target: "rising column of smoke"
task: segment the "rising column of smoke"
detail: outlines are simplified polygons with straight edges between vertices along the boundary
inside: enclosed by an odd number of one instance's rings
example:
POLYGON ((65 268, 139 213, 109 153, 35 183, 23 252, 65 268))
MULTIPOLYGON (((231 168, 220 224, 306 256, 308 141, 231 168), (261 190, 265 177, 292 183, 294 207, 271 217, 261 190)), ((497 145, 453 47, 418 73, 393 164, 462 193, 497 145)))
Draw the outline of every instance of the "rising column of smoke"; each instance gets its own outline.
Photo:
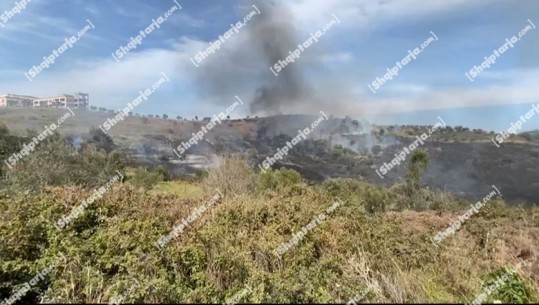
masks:
MULTIPOLYGON (((272 1, 260 1, 254 2, 261 14, 253 16, 241 30, 239 34, 231 39, 219 50, 209 58, 198 68, 194 70, 197 86, 202 96, 216 103, 227 105, 235 95, 241 94, 253 96, 248 110, 253 114, 272 115, 281 113, 288 107, 311 101, 313 95, 302 74, 301 61, 290 64, 276 76, 268 69, 279 60, 283 60, 289 55, 289 51, 294 50, 300 42, 296 34, 292 15, 283 4, 272 1)), ((245 15, 252 9, 252 1, 248 3, 245 15)))
MULTIPOLYGON (((290 51, 296 48, 299 41, 295 31, 291 14, 281 5, 261 1, 257 1, 264 13, 255 25, 249 28, 249 39, 261 53, 263 62, 267 67, 265 72, 269 72, 269 67, 274 65, 279 60, 283 60, 288 56, 290 51)), ((301 63, 297 62, 286 66, 276 78, 270 71, 264 79, 263 83, 257 88, 254 99, 251 104, 251 112, 255 113, 274 114, 280 113, 283 105, 287 105, 303 102, 311 97, 311 93, 301 72, 301 63)))

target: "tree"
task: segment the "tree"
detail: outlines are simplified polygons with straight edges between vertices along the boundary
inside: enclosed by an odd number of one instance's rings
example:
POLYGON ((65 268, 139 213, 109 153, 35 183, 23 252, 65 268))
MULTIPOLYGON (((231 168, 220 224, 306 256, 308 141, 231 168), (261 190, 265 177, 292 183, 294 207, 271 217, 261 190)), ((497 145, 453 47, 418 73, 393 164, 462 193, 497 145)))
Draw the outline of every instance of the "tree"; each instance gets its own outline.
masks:
POLYGON ((103 149, 108 153, 115 149, 115 145, 111 137, 103 132, 101 129, 92 127, 90 130, 89 135, 90 136, 86 143, 96 145, 94 146, 98 149, 103 149))
POLYGON ((195 120, 198 121, 198 116, 195 116, 195 120))
POLYGON ((230 120, 230 115, 227 115, 227 120, 230 120))
POLYGON ((524 133, 520 134, 521 137, 527 141, 531 141, 532 139, 532 137, 530 133, 524 133))
MULTIPOLYGON (((19 152, 22 146, 26 139, 24 138, 11 135, 8 129, 4 124, 0 123, 0 158, 3 160, 7 160, 14 152, 19 152)), ((0 176, 3 176, 4 172, 2 166, 4 165, 0 165, 0 176)))
POLYGON ((168 115, 167 114, 163 114, 162 117, 162 118, 166 120, 167 118, 168 120, 168 115))
MULTIPOLYGON (((39 143, 39 148, 21 160, 8 174, 5 181, 10 188, 15 190, 36 191, 47 186, 72 186, 77 185, 94 188, 108 182, 113 177, 118 175, 116 171, 123 169, 125 157, 118 150, 107 154, 103 148, 98 150, 96 146, 108 141, 100 131, 90 130, 94 136, 77 150, 56 132, 49 136, 39 143)), ((37 136, 37 132, 31 130, 29 137, 37 136)), ((107 146, 115 146, 112 142, 107 146)))
POLYGON ((414 192, 420 188, 420 182, 428 166, 429 160, 428 153, 424 150, 421 149, 414 151, 409 161, 406 176, 406 190, 408 195, 412 195, 414 192))
POLYGON ((382 149, 380 145, 374 145, 371 149, 372 153, 375 155, 377 155, 382 152, 382 149))

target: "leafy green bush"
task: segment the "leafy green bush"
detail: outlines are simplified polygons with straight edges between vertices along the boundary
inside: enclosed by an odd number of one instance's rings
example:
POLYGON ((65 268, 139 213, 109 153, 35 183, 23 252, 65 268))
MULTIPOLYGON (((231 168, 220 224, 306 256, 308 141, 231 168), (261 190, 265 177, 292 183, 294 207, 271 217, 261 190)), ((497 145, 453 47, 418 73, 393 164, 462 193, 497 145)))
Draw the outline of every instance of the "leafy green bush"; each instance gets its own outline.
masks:
POLYGON ((134 173, 135 174, 126 181, 139 188, 151 189, 160 182, 165 181, 165 176, 162 171, 157 170, 153 171, 142 168, 137 168, 134 173))
MULTIPOLYGON (((19 152, 22 147, 22 145, 26 139, 22 137, 19 137, 11 135, 8 129, 4 124, 0 123, 0 160, 7 160, 14 152, 19 152)), ((0 166, 0 177, 3 178, 5 173, 5 164, 3 161, 0 166)))
POLYGON ((257 180, 257 186, 260 191, 269 190, 276 190, 276 189, 294 185, 300 183, 302 180, 300 174, 292 169, 282 168, 278 170, 271 170, 264 172, 259 173, 257 180))
POLYGON ((412 153, 408 166, 405 180, 406 190, 409 196, 411 195, 419 189, 421 180, 428 166, 429 162, 429 158, 428 154, 425 150, 419 149, 412 153))
MULTIPOLYGON (((14 168, 7 172, 6 179, 6 183, 9 188, 13 190, 36 191, 48 186, 69 186, 80 185, 93 188, 101 185, 107 182, 113 177, 117 175, 116 171, 121 171, 124 166, 123 156, 121 153, 114 151, 108 154, 104 151, 99 151, 92 145, 88 144, 79 151, 74 148, 57 133, 47 137, 35 147, 34 151, 25 156, 15 164, 14 168)), ((35 136, 31 132, 30 137, 35 136)))
POLYGON ((507 268, 501 268, 484 276, 484 288, 495 284, 499 278, 503 278, 505 275, 509 277, 497 287, 489 296, 489 302, 496 300, 501 301, 506 304, 524 304, 533 303, 534 299, 530 285, 516 272, 507 268))
POLYGON ((509 212, 509 209, 503 200, 497 199, 490 199, 492 200, 486 202, 480 210, 478 214, 485 218, 486 219, 498 219, 507 217, 509 212))
POLYGON ((323 182, 322 189, 326 191, 333 198, 337 197, 344 201, 355 202, 364 202, 364 192, 367 184, 363 182, 351 179, 337 178, 339 179, 329 179, 323 182))
POLYGON ((89 139, 87 140, 87 144, 92 144, 99 150, 103 149, 104 150, 108 153, 112 152, 116 147, 111 137, 103 132, 101 129, 97 128, 91 128, 89 134, 89 139))
POLYGON ((163 177, 163 181, 170 181, 170 176, 169 172, 164 166, 160 165, 155 170, 156 172, 161 174, 163 177))
POLYGON ((365 191, 365 208, 366 212, 370 213, 374 213, 385 212, 388 207, 389 203, 390 197, 386 189, 382 187, 378 186, 374 186, 370 187, 367 187, 365 191))

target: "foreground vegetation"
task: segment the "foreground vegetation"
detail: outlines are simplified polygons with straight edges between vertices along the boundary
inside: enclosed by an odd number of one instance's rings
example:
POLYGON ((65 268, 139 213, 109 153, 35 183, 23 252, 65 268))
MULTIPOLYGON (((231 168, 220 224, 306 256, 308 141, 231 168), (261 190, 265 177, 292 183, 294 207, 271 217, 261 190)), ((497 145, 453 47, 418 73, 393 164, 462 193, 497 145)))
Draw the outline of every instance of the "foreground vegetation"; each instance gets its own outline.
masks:
MULTIPOLYGON (((500 199, 493 199, 437 248, 430 239, 469 208, 469 204, 452 196, 423 189, 418 180, 428 164, 428 156, 422 152, 415 154, 408 166, 408 174, 402 182, 389 189, 354 180, 331 180, 319 185, 310 185, 291 169, 257 173, 241 159, 224 159, 219 167, 194 182, 169 181, 162 170, 125 169, 119 156, 104 136, 95 131, 94 141, 77 150, 58 137, 49 141, 47 149, 64 148, 46 159, 48 168, 39 169, 38 158, 46 158, 36 151, 11 171, 4 170, 4 187, 0 196, 0 300, 9 297, 61 254, 66 258, 27 293, 23 302, 81 302, 104 303, 123 295, 123 302, 206 302, 219 303, 231 300, 238 302, 345 302, 365 291, 364 302, 471 302, 489 285, 521 259, 528 263, 487 299, 523 303, 536 302, 539 289, 539 266, 535 260, 539 247, 539 208, 507 207, 500 199), (125 180, 114 184, 103 197, 88 205, 82 214, 61 231, 54 226, 56 220, 68 214, 115 174, 116 170, 128 173, 125 180), (286 253, 279 257, 273 250, 290 239, 316 216, 327 209, 337 198, 344 203, 286 253), (217 190, 223 194, 218 202, 189 224, 181 234, 161 250, 154 244, 198 208, 208 203, 217 190), (41 174, 48 171, 56 174, 51 177, 41 174)), ((16 150, 20 142, 5 130, 3 138, 16 150)))

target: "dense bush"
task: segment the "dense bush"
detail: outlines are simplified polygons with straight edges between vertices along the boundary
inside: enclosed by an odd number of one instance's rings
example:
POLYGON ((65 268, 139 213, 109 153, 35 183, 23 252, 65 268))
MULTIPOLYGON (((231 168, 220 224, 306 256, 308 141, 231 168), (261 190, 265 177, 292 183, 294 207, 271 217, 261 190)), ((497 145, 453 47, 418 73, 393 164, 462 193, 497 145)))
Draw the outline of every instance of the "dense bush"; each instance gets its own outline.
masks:
MULTIPOLYGON (((179 236, 160 250, 154 244, 162 236, 167 234, 193 211, 207 202, 214 192, 208 192, 203 199, 179 199, 175 196, 149 193, 124 184, 115 186, 100 199, 89 205, 82 215, 61 231, 54 228, 53 221, 68 213, 92 192, 81 188, 50 189, 40 194, 16 194, 10 198, 0 197, 0 264, 0 298, 6 298, 54 259, 59 251, 68 259, 54 269, 44 281, 39 282, 25 300, 29 302, 65 302, 106 303, 137 285, 125 298, 124 303, 141 302, 159 303, 200 302, 223 303, 248 286, 253 290, 245 295, 240 302, 333 302, 344 303, 368 287, 372 287, 365 302, 466 302, 481 292, 481 277, 499 264, 472 247, 438 248, 430 244, 428 237, 434 235, 445 223, 440 224, 437 217, 427 214, 396 214, 378 213, 368 217, 358 211, 363 207, 358 202, 345 202, 280 258, 271 253, 280 244, 289 240, 316 215, 326 210, 333 200, 333 195, 320 188, 310 188, 302 195, 291 195, 278 187, 273 198, 261 197, 255 194, 240 196, 225 196, 190 224, 179 236)), ((530 222, 520 230, 536 243, 538 238, 532 234, 533 219, 539 216, 536 209, 524 215, 526 221, 519 223, 508 219, 503 225, 499 242, 512 251, 523 246, 508 241, 515 227, 530 222)), ((518 284, 508 291, 522 300, 535 293, 518 284)), ((452 239, 467 243, 482 239, 483 235, 468 235, 459 231, 452 239)), ((489 251, 497 249, 491 245, 489 251)))
POLYGON ((136 168, 133 176, 128 179, 128 182, 137 187, 147 189, 151 189, 160 182, 167 180, 165 174, 162 170, 157 170, 153 171, 142 168, 136 168))
POLYGON ((282 168, 278 170, 271 170, 264 172, 260 173, 257 178, 257 186, 260 191, 263 191, 269 189, 273 190, 290 186, 300 183, 302 179, 300 174, 292 169, 282 168))
POLYGON ((251 194, 255 189, 255 175, 250 166, 243 160, 239 158, 224 158, 216 161, 214 169, 210 171, 204 181, 204 184, 211 190, 219 189, 221 192, 229 194, 251 194))
POLYGON ((408 195, 413 195, 416 191, 420 189, 420 183, 423 176, 428 166, 429 162, 429 157, 427 152, 420 149, 413 152, 408 163, 405 181, 406 190, 408 195))
MULTIPOLYGON (((0 123, 0 159, 3 161, 8 159, 14 152, 19 152, 22 147, 22 145, 26 139, 24 138, 11 135, 8 129, 4 124, 0 123)), ((6 170, 4 161, 0 165, 0 178, 4 177, 6 170)))
MULTIPOLYGON (((123 164, 120 154, 97 149, 90 143, 79 153, 55 134, 10 173, 11 179, 25 186, 0 195, 0 300, 10 296, 62 253, 66 258, 28 293, 22 301, 38 303, 106 303, 127 292, 122 303, 221 303, 231 299, 248 285, 252 289, 237 302, 302 303, 344 303, 369 287, 365 302, 466 302, 481 292, 481 279, 493 279, 489 271, 512 263, 513 255, 525 248, 537 249, 539 209, 534 208, 522 213, 510 213, 500 206, 485 207, 470 220, 482 225, 465 225, 445 243, 452 246, 434 247, 429 239, 462 213, 442 215, 428 211, 436 202, 446 200, 414 184, 413 196, 420 196, 426 211, 390 212, 407 193, 405 187, 390 189, 348 179, 329 180, 321 186, 307 186, 296 171, 285 169, 256 174, 242 159, 224 159, 197 185, 203 196, 184 196, 188 191, 183 188, 176 189, 180 194, 144 190, 126 183, 118 183, 90 204, 62 230, 53 225, 91 196, 101 180, 108 180, 123 164), (344 202, 280 257, 272 251, 288 241, 335 202, 337 196, 344 202), (161 250, 154 245, 161 237, 167 235, 202 206, 207 207, 161 250), (39 192, 21 192, 33 184, 46 187, 39 192), (224 195, 209 206, 209 199, 216 194, 216 188, 224 195)), ((531 279, 515 278, 495 296, 503 301, 528 302, 536 295, 539 282, 530 266, 524 274, 531 279)), ((150 187, 165 178, 162 170, 135 169, 134 176, 127 181, 137 186, 150 187)), ((165 182, 161 185, 173 186, 175 182, 165 182)))
POLYGON ((365 197, 365 208, 366 212, 371 213, 384 212, 388 209, 390 197, 386 189, 382 187, 378 186, 372 186, 366 188, 365 197))
POLYGON ((529 283, 523 279, 521 277, 518 273, 508 268, 501 268, 484 276, 483 290, 484 289, 492 285, 497 285, 496 289, 488 296, 488 301, 492 302, 496 300, 508 304, 528 304, 534 302, 534 297, 529 283), (500 283, 496 283, 498 279, 505 280, 500 283))
POLYGON ((103 132, 101 129, 97 128, 91 128, 89 134, 89 138, 87 142, 88 144, 92 144, 99 150, 103 149, 104 150, 108 153, 112 152, 116 147, 111 137, 103 132))
POLYGON ((345 201, 360 202, 364 201, 363 193, 367 183, 351 179, 344 179, 340 178, 338 179, 328 179, 322 183, 322 189, 332 196, 334 197, 338 197, 345 201))
MULTIPOLYGON (((96 187, 107 182, 113 177, 117 175, 117 171, 122 171, 124 166, 124 156, 116 151, 107 154, 104 150, 99 151, 93 144, 87 143, 78 151, 56 132, 37 144, 34 150, 17 162, 13 168, 6 172, 5 183, 8 188, 13 190, 36 191, 48 186, 70 186, 79 185, 89 187, 96 187)), ((29 132, 28 140, 37 135, 35 132, 29 132)))

